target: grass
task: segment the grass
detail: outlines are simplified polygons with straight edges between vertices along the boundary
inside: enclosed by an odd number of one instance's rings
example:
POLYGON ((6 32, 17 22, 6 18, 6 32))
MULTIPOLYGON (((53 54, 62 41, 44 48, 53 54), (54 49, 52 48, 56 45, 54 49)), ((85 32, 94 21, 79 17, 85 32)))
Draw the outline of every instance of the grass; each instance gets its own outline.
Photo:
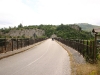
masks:
POLYGON ((88 63, 84 64, 79 64, 75 63, 74 66, 76 69, 76 74, 71 74, 74 75, 100 75, 100 62, 99 60, 96 64, 92 64, 88 63))
POLYGON ((76 67, 76 75, 98 75, 98 67, 96 65, 90 64, 78 64, 76 67))

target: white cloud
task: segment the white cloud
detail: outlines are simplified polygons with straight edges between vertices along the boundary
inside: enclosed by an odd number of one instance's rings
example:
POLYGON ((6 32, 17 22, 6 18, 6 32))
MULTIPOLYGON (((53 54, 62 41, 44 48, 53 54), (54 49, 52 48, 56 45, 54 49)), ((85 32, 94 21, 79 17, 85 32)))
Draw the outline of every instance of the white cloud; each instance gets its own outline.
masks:
POLYGON ((38 10, 40 15, 42 15, 42 17, 44 17, 42 22, 47 23, 56 23, 54 24, 61 23, 67 23, 65 24, 69 23, 73 23, 84 22, 96 24, 97 19, 99 19, 100 21, 100 15, 99 17, 100 10, 99 12, 100 5, 100 1, 98 0, 39 0, 40 3, 37 5, 41 5, 40 6, 38 10))
MULTIPOLYGON (((7 24, 6 23, 8 23, 8 27, 10 25, 17 25, 22 22, 23 22, 24 25, 35 24, 58 24, 65 23, 63 24, 74 23, 81 23, 85 22, 89 23, 96 24, 100 23, 99 20, 100 22, 100 14, 99 16, 100 10, 99 12, 100 6, 100 0, 0 0, 0 22, 4 23, 5 22, 5 28, 7 24)), ((0 26, 1 28, 1 23, 0 26)))
POLYGON ((29 24, 33 21, 31 20, 34 20, 34 17, 36 20, 36 14, 31 8, 24 4, 23 4, 21 0, 4 0, 0 1, 0 20, 2 20, 6 22, 8 21, 12 23, 7 25, 7 24, 2 25, 1 23, 0 26, 1 27, 9 27, 7 26, 12 25, 12 26, 15 25, 13 26, 17 25, 22 22, 24 23, 25 21, 25 24, 29 24))

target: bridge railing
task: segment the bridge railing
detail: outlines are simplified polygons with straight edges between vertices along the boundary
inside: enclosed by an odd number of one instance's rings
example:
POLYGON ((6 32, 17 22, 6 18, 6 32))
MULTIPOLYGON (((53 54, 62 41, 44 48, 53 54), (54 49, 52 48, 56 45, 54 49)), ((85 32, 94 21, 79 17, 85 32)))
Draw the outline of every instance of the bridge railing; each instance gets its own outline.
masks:
POLYGON ((94 50, 94 41, 86 40, 80 40, 66 39, 67 40, 61 39, 55 39, 61 42, 70 47, 71 47, 76 50, 81 54, 82 54, 85 59, 86 57, 86 61, 93 63, 95 62, 97 58, 96 57, 97 55, 94 50))
POLYGON ((20 49, 20 48, 28 46, 41 41, 46 40, 42 38, 36 39, 28 39, 30 38, 24 39, 8 39, 2 38, 4 39, 0 39, 0 53, 5 53, 9 51, 14 51, 12 50, 20 49))

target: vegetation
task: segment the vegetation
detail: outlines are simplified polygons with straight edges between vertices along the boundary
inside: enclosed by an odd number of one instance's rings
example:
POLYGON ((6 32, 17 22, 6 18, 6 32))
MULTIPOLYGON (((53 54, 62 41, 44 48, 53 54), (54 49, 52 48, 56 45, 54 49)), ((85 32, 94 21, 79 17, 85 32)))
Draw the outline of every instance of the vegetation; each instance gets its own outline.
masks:
POLYGON ((82 29, 82 30, 86 31, 91 32, 93 28, 100 28, 100 26, 93 25, 86 23, 80 23, 76 25, 80 26, 82 29))
POLYGON ((56 33, 58 37, 72 39, 90 39, 91 38, 91 34, 89 32, 83 31, 81 29, 81 31, 71 28, 70 25, 59 25, 56 30, 56 33))
MULTIPOLYGON (((100 62, 99 60, 96 64, 84 63, 86 64, 81 64, 73 63, 71 59, 71 61, 72 67, 76 68, 75 72, 76 73, 72 72, 72 75, 76 75, 74 74, 79 75, 99 75, 100 73, 100 62)), ((73 69, 73 71, 74 71, 74 70, 73 69)))
MULTIPOLYGON (((100 64, 91 64, 87 63, 85 64, 78 64, 74 67, 76 67, 76 75, 99 75, 100 73, 100 64)), ((74 75, 74 74, 73 73, 73 75, 74 75)))
POLYGON ((53 34, 56 34, 58 38, 59 37, 63 38, 66 39, 64 38, 77 39, 88 39, 92 38, 92 36, 90 32, 87 32, 82 30, 80 31, 70 27, 70 25, 66 25, 60 24, 62 25, 43 25, 35 26, 35 28, 41 29, 45 31, 45 36, 49 37, 53 34))
MULTIPOLYGON (((4 28, 0 29, 0 31, 4 34, 9 33, 9 31, 14 29, 18 30, 29 29, 41 29, 45 31, 45 35, 42 35, 46 37, 50 37, 54 34, 58 36, 57 37, 63 38, 66 39, 64 38, 77 39, 91 39, 92 37, 91 33, 89 32, 87 32, 82 30, 78 30, 71 27, 72 23, 71 25, 62 25, 64 24, 58 25, 41 25, 43 24, 39 25, 34 25, 24 26, 21 24, 19 24, 18 27, 14 27, 14 28, 9 27, 8 29, 6 28, 4 28)), ((19 36, 22 37, 24 38, 24 34, 23 36, 19 36)), ((75 25, 74 23, 73 25, 75 25)))
POLYGON ((3 28, 1 29, 0 30, 2 33, 3 31, 3 34, 9 33, 8 32, 12 29, 8 28, 3 28))

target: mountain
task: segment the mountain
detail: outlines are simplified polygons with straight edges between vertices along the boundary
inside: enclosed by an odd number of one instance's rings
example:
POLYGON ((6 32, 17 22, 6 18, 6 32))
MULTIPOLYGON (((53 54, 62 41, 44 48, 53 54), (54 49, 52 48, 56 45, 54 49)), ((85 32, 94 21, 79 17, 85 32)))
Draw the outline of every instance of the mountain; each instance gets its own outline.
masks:
POLYGON ((82 29, 82 30, 90 32, 91 31, 95 28, 100 28, 100 26, 98 26, 86 23, 77 23, 79 24, 75 24, 81 27, 82 29))

